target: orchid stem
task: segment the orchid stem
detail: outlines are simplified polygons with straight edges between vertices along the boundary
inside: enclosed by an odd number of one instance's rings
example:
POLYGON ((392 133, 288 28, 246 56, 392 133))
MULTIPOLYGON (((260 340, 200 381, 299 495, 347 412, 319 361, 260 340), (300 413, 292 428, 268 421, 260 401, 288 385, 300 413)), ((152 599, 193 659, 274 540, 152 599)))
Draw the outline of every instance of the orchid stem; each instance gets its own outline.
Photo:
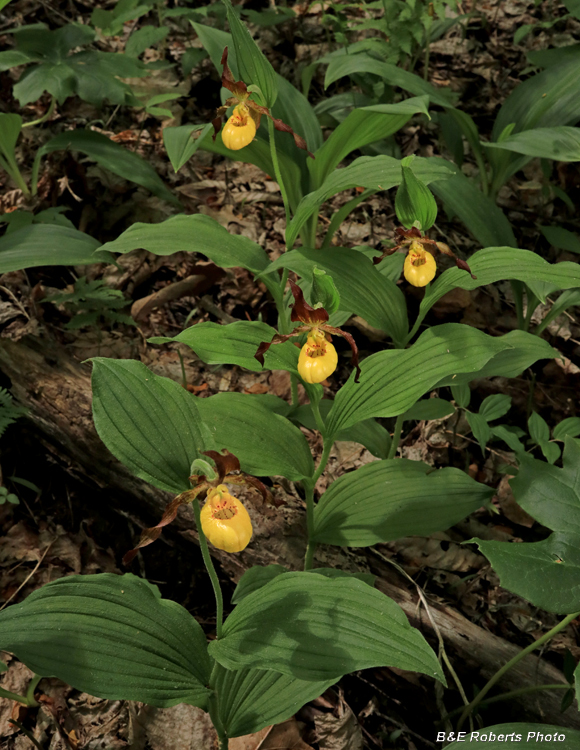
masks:
POLYGON ((388 456, 388 459, 393 459, 395 458, 400 441, 404 419, 404 415, 399 415, 396 420, 393 436, 388 456))
POLYGON ((278 183, 282 197, 284 205, 286 217, 286 228, 288 228, 291 219, 289 203, 287 194, 280 169, 276 147, 275 138, 275 131, 274 126, 270 118, 268 118, 268 124, 270 148, 272 163, 276 179, 278 183))
POLYGON ((196 497, 192 502, 198 532, 201 551, 205 566, 210 577, 213 588, 216 601, 216 639, 222 638, 223 618, 223 598, 218 576, 212 561, 208 546, 206 537, 202 529, 200 508, 198 499, 196 497))

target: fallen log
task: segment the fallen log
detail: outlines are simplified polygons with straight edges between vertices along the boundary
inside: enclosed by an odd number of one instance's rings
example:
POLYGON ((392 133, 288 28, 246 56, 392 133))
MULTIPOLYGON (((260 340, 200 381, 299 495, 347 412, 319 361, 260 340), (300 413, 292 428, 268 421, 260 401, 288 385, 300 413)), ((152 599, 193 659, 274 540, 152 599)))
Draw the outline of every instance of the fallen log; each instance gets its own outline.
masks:
MULTIPOLYGON (((99 439, 93 427, 91 405, 90 366, 79 364, 61 347, 49 340, 27 338, 17 343, 7 340, 0 341, 0 370, 11 380, 11 390, 16 399, 29 409, 28 417, 37 428, 40 441, 58 458, 66 460, 104 488, 103 498, 134 518, 140 526, 150 526, 159 519, 172 495, 156 489, 135 477, 112 456, 99 439)), ((245 570, 254 565, 282 564, 291 569, 300 569, 304 554, 304 509, 300 499, 287 494, 287 504, 280 508, 250 508, 255 534, 253 543, 242 554, 232 555, 212 550, 227 575, 236 582, 245 570)), ((461 614, 440 602, 429 602, 431 616, 443 637, 448 655, 460 674, 482 685, 503 665, 519 652, 520 648, 474 624, 461 614)), ((419 606, 416 591, 385 563, 378 560, 367 550, 351 551, 325 546, 319 550, 318 564, 352 570, 370 570, 380 575, 376 586, 400 605, 413 625, 419 628, 436 648, 437 639, 430 619, 419 606)), ((560 713, 561 691, 552 691, 511 699, 519 713, 518 720, 540 721, 558 726, 580 729, 580 716, 573 706, 564 714, 560 713)), ((506 674, 498 685, 498 691, 505 692, 537 684, 565 682, 563 674, 546 660, 530 654, 506 674)), ((192 515, 182 508, 173 526, 187 541, 197 542, 192 515)))

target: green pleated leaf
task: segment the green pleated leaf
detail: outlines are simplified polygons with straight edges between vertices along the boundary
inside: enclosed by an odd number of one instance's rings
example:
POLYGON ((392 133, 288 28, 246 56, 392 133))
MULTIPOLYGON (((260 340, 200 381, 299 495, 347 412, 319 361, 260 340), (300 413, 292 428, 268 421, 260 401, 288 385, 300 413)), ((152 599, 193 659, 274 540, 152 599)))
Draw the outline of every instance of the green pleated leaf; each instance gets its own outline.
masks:
POLYGON ((396 284, 379 272, 370 259, 360 252, 353 249, 334 247, 328 250, 316 250, 303 248, 287 252, 270 265, 268 271, 273 272, 280 268, 288 268, 312 283, 314 267, 325 271, 331 276, 340 296, 342 310, 356 313, 365 319, 369 324, 386 332, 398 343, 404 341, 408 328, 406 304, 403 294, 396 284))
POLYGON ((93 416, 97 432, 108 449, 137 476, 161 489, 179 493, 190 488, 189 478, 191 464, 201 451, 212 448, 202 426, 196 399, 176 382, 154 374, 142 363, 132 360, 116 360, 96 357, 92 362, 93 416))
POLYGON ((423 95, 428 96, 431 102, 443 107, 449 107, 453 102, 453 96, 450 91, 443 90, 435 87, 417 75, 404 70, 398 66, 382 61, 363 53, 338 56, 330 59, 325 78, 325 88, 335 81, 345 76, 357 73, 370 73, 381 77, 389 86, 397 86, 418 96, 423 95))
POLYGON ((479 412, 488 422, 498 419, 505 415, 511 407, 511 397, 504 394, 494 394, 485 398, 480 405, 479 412))
POLYGON ((281 475, 291 480, 300 480, 313 475, 314 466, 309 446, 302 432, 287 419, 273 412, 248 395, 235 393, 220 393, 205 399, 198 399, 196 403, 202 420, 209 430, 214 443, 218 449, 226 448, 239 458, 242 470, 252 475, 261 476, 281 475))
POLYGON ((236 737, 257 732, 264 727, 280 723, 291 717, 305 704, 323 694, 337 680, 315 681, 300 680, 281 673, 263 669, 242 669, 230 672, 217 663, 214 677, 216 690, 220 696, 219 709, 220 718, 228 737, 236 737))
POLYGON ((466 417, 470 428, 481 449, 482 454, 485 455, 485 449, 491 437, 491 429, 486 418, 481 413, 476 413, 466 412, 466 417))
POLYGON ((278 91, 276 74, 271 64, 260 50, 250 34, 248 29, 235 12, 229 0, 224 0, 227 10, 228 21, 230 26, 239 74, 244 82, 248 85, 257 85, 260 89, 263 99, 262 104, 271 108, 275 103, 278 91))
POLYGON ((359 421, 372 417, 391 417, 404 413, 423 395, 430 390, 444 377, 451 377, 458 373, 468 373, 477 371, 502 350, 512 348, 506 337, 491 337, 478 330, 459 324, 444 324, 425 331, 409 349, 383 351, 372 355, 362 362, 360 383, 354 383, 354 373, 338 393, 328 419, 327 428, 331 436, 359 421))
MULTIPOLYGON (((369 188, 375 190, 387 190, 400 184, 402 178, 401 161, 385 155, 360 157, 345 168, 331 172, 320 187, 306 195, 300 202, 286 232, 287 246, 292 247, 302 227, 311 215, 316 212, 325 201, 340 192, 357 187, 369 188)), ((412 172, 426 185, 436 180, 442 181, 452 176, 455 171, 454 165, 442 159, 426 159, 416 156, 411 165, 412 172)))
POLYGON ((106 573, 89 576, 71 576, 54 581, 33 592, 23 603, 12 606, 0 613, 0 648, 13 653, 35 673, 47 677, 57 677, 79 690, 106 699, 140 701, 156 707, 168 707, 184 702, 205 708, 210 692, 206 687, 211 671, 205 636, 197 621, 178 603, 161 599, 158 588, 130 574, 120 575, 106 573))
POLYGON ((444 750, 464 750, 466 742, 478 742, 488 750, 505 750, 511 746, 524 745, 532 746, 536 750, 552 750, 555 746, 562 750, 576 750, 580 742, 580 732, 572 729, 557 727, 553 725, 530 723, 512 723, 496 725, 472 732, 467 732, 460 740, 445 746, 444 750), (556 745, 554 741, 554 737, 558 738, 556 745))
POLYGON ((423 231, 427 231, 434 223, 437 217, 437 206, 434 198, 428 187, 416 177, 408 166, 402 166, 402 181, 397 191, 395 201, 395 209, 399 220, 405 227, 410 228, 414 226, 423 231))
POLYGON ((552 359, 559 356, 559 352, 551 347, 546 341, 535 335, 519 330, 513 330, 501 337, 506 348, 495 355, 480 369, 471 373, 458 373, 444 377, 437 383, 435 387, 451 386, 465 384, 477 379, 492 377, 517 377, 526 369, 537 361, 543 359, 552 359))
POLYGON ((165 185, 151 164, 106 136, 91 130, 79 129, 64 132, 50 140, 38 150, 35 160, 34 171, 37 175, 40 161, 46 154, 61 150, 74 150, 85 154, 97 161, 99 165, 123 178, 143 186, 155 195, 175 205, 180 206, 180 202, 165 185))
POLYGON ((315 573, 298 572, 281 575, 244 599, 224 622, 223 637, 209 645, 210 654, 227 669, 266 668, 304 680, 334 680, 347 673, 374 666, 391 666, 430 675, 444 683, 445 679, 435 655, 418 630, 412 628, 400 607, 386 596, 362 582, 351 578, 328 579, 315 573))
POLYGON ((428 398, 416 402, 410 409, 405 412, 404 416, 405 420, 434 420, 443 419, 454 413, 455 409, 451 403, 443 399, 437 398, 428 398))
POLYGON ((428 97, 421 96, 393 104, 381 104, 357 108, 350 112, 332 133, 316 153, 314 162, 309 162, 310 171, 315 184, 320 185, 337 165, 350 153, 376 141, 383 140, 396 132, 405 125, 414 114, 421 113, 428 115, 428 97))
MULTIPOLYGON (((430 188, 436 196, 440 198, 448 211, 459 218, 467 229, 483 247, 498 246, 504 245, 514 247, 518 245, 509 221, 499 206, 488 196, 484 195, 475 183, 459 172, 449 178, 431 183, 430 188)), ((448 163, 438 157, 437 162, 448 163)))
MULTIPOLYGON (((353 425, 337 434, 335 440, 340 441, 355 442, 364 446, 370 453, 378 458, 387 459, 391 443, 391 438, 389 433, 383 426, 378 424, 374 419, 368 419, 353 425)), ((308 429, 313 430, 317 429, 316 421, 311 406, 307 404, 299 407, 291 412, 290 418, 308 429)), ((319 410, 323 420, 325 422, 334 402, 324 398, 319 404, 319 410)))
POLYGON ((491 497, 493 490, 473 480, 465 473, 453 468, 446 468, 435 471, 428 464, 400 459, 374 462, 341 477, 330 485, 315 508, 313 541, 342 546, 362 547, 411 535, 426 535, 447 529, 486 503, 491 497))
POLYGON ((538 227, 544 236, 554 248, 566 250, 575 253, 580 254, 580 237, 576 234, 559 226, 540 226, 538 227))
POLYGON ((521 459, 522 467, 517 476, 510 481, 517 502, 534 518, 549 529, 580 537, 580 475, 577 470, 580 465, 580 445, 572 438, 568 437, 565 441, 565 447, 563 459, 563 468, 558 468, 527 456, 521 459))
POLYGON ((0 274, 12 271, 42 266, 93 264, 103 262, 110 262, 114 259, 111 254, 101 251, 99 242, 88 235, 75 229, 56 225, 37 224, 24 227, 0 238, 0 274))
MULTIPOLYGON (((147 340, 155 345, 175 342, 187 344, 202 361, 210 365, 229 364, 238 365, 253 371, 261 371, 263 368, 254 356, 261 342, 271 341, 276 331, 266 324, 258 321, 240 321, 224 325, 208 322, 197 323, 174 337, 153 337, 147 340)), ((265 355, 265 369, 286 369, 290 366, 290 371, 295 373, 298 351, 291 341, 272 346, 265 355)))
POLYGON ((580 418, 576 417, 571 417, 563 420, 553 428, 553 435, 554 439, 563 439, 565 436, 576 437, 580 436, 580 418))
POLYGON ((186 125, 175 127, 167 127, 163 128, 163 142, 174 171, 178 172, 196 152, 201 145, 205 137, 213 130, 212 123, 205 124, 186 125))
POLYGON ((158 224, 135 223, 115 240, 105 244, 102 248, 111 252, 126 253, 136 249, 144 249, 156 255, 169 255, 179 252, 200 252, 221 267, 242 267, 254 272, 264 271, 269 263, 268 257, 261 247, 249 239, 241 235, 232 235, 215 220, 202 214, 188 215, 181 214, 170 218, 158 224))
MULTIPOLYGON (((266 566, 254 566, 244 573, 237 585, 231 600, 233 604, 238 604, 247 596, 265 585, 278 576, 290 572, 281 565, 273 564, 266 566)), ((337 578, 341 577, 354 578, 374 587, 376 576, 367 573, 359 572, 354 573, 334 568, 317 568, 306 572, 325 576, 329 578, 337 578)))
POLYGON ((474 538, 481 551, 489 560, 495 571, 499 576, 502 587, 521 596, 542 609, 560 614, 568 614, 580 610, 580 535, 556 532, 543 541, 532 543, 512 543, 485 541, 474 538))
POLYGON ((527 130, 511 135, 497 143, 482 142, 485 147, 505 150, 528 156, 550 159, 566 162, 573 162, 580 161, 580 128, 561 126, 562 127, 538 128, 527 130))
MULTIPOLYGON (((470 268, 477 278, 473 279, 469 273, 458 268, 449 268, 434 281, 426 291, 414 329, 416 331, 427 313, 436 302, 452 289, 457 287, 469 290, 500 281, 514 279, 525 283, 537 281, 547 282, 552 289, 567 289, 580 287, 580 264, 568 262, 551 264, 538 255, 530 251, 509 247, 488 247, 473 254, 469 259, 470 268)), ((541 301, 545 303, 545 296, 541 301)))

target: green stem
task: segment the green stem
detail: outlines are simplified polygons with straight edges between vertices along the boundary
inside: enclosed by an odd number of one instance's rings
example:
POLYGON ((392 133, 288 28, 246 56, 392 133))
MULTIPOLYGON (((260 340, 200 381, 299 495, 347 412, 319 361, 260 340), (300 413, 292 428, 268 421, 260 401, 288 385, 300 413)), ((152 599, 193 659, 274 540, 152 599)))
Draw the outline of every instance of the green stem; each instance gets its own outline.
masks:
POLYGON ((538 298, 526 287, 526 293, 527 309, 526 314, 523 325, 524 325, 524 331, 528 332, 532 317, 539 304, 538 298))
POLYGON ((288 197, 280 169, 277 153, 275 139, 275 130, 271 119, 267 117, 268 121, 270 148, 271 157, 276 179, 278 183, 282 197, 284 205, 286 217, 286 227, 288 228, 291 219, 290 208, 288 197))
POLYGON ((524 331, 523 297, 523 284, 518 281, 512 280, 510 283, 514 296, 515 305, 518 324, 518 328, 524 331))
POLYGON ((537 640, 521 651, 493 675, 484 687, 463 711, 458 722, 457 731, 459 731, 466 719, 482 701, 487 694, 491 689, 503 676, 507 672, 525 657, 566 627, 575 619, 580 616, 580 612, 576 612, 569 615, 559 623, 537 640))
POLYGON ((323 452, 317 468, 310 480, 305 480, 304 483, 306 494, 307 518, 307 532, 308 542, 304 565, 304 570, 308 570, 312 568, 313 558, 317 547, 317 543, 311 540, 314 527, 314 489, 317 482, 326 467, 333 443, 325 438, 324 443, 323 452))
POLYGON ((44 115, 37 119, 29 122, 23 123, 22 128, 31 127, 41 124, 50 118, 54 112, 56 104, 56 100, 53 95, 51 102, 47 111, 44 115))
POLYGON ((37 687, 42 678, 43 677, 39 675, 35 675, 29 684, 27 689, 26 694, 27 705, 35 707, 39 705, 34 698, 34 694, 37 687))
POLYGON ((393 436, 388 456, 388 459, 393 459, 395 458, 400 441, 403 423, 404 423, 404 415, 399 415, 396 420, 393 436))
MULTIPOLYGON (((480 702, 480 707, 488 706, 494 703, 512 699, 512 698, 536 692, 548 690, 566 690, 573 689, 571 685, 567 683, 559 683, 555 684, 548 684, 532 686, 518 689, 501 694, 480 702)), ((462 712, 464 707, 461 706, 442 717, 439 723, 451 718, 462 712)))
POLYGON ((192 502, 198 532, 201 551, 205 566, 210 577, 213 588, 216 601, 216 638, 218 639, 222 637, 223 617, 223 598, 219 580, 212 561, 207 542, 207 540, 202 528, 199 502, 196 497, 192 502))
POLYGON ((24 195, 28 196, 30 195, 30 191, 23 178, 17 164, 11 155, 4 152, 4 158, 0 155, 0 168, 7 172, 7 173, 21 190, 24 195))
POLYGON ((0 687, 0 697, 6 698, 6 699, 18 702, 24 705, 28 706, 29 704, 27 697, 13 692, 5 689, 5 688, 0 687))
POLYGON ((319 407, 319 401, 311 401, 311 407, 315 420, 318 431, 322 434, 324 434, 325 428, 324 422, 321 415, 319 407))
POLYGON ((180 351, 178 349, 177 351, 180 362, 182 378, 182 384, 183 388, 187 388, 187 381, 184 363, 183 357, 180 351))

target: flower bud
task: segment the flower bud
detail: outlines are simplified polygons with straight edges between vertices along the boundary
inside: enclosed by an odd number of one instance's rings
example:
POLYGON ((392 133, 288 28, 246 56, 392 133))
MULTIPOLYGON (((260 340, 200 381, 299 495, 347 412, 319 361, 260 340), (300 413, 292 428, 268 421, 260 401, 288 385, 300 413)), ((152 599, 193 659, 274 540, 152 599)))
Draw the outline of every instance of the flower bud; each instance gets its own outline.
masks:
POLYGON ((406 280, 415 287, 424 287, 434 278, 437 270, 435 258, 429 251, 425 250, 420 243, 413 241, 410 246, 404 265, 404 275, 406 280))
POLYGON ((337 354, 334 346, 326 338, 325 334, 320 330, 315 328, 309 333, 306 344, 301 348, 298 364, 298 371, 301 377, 305 382, 313 384, 321 382, 334 372, 337 366, 338 360, 337 354))
POLYGON ((222 131, 222 142, 229 150, 240 150, 249 144, 254 138, 256 134, 256 125, 254 120, 251 115, 247 106, 243 104, 239 104, 234 109, 232 114, 228 120, 222 131))
POLYGON ((226 486, 222 484, 208 493, 206 502, 201 511, 201 524, 203 532, 209 541, 216 547, 227 552, 240 552, 247 546, 252 536, 252 525, 248 512, 240 501, 229 493, 226 486))

